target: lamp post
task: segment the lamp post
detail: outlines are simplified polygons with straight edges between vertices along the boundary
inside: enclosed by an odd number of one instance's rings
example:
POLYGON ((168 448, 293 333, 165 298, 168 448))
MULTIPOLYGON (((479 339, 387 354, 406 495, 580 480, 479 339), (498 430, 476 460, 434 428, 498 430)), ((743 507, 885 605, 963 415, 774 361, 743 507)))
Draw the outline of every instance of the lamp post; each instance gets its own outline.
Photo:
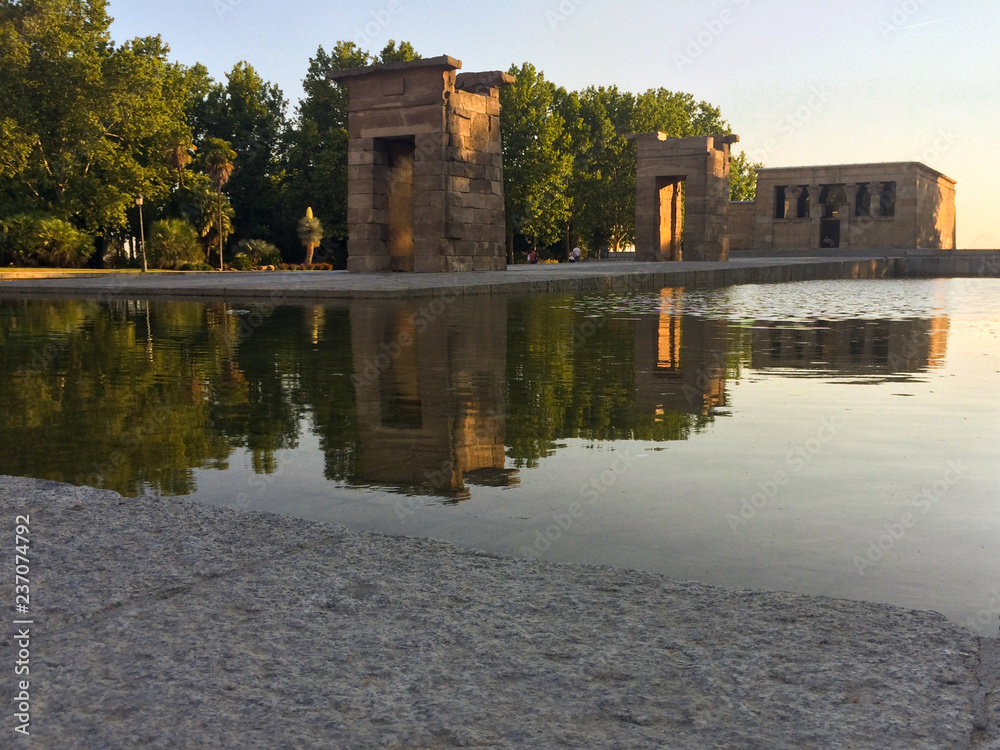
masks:
POLYGON ((142 213, 143 198, 142 195, 136 195, 135 202, 139 209, 141 246, 142 264, 142 272, 147 273, 147 263, 144 236, 144 231, 142 213))

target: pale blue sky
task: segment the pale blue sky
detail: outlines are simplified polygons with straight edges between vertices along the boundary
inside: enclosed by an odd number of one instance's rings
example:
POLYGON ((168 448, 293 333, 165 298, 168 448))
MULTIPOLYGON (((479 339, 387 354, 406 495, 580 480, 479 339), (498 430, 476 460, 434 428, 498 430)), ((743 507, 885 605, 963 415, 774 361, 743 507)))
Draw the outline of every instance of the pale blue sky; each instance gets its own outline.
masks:
POLYGON ((503 69, 529 61, 552 81, 571 90, 610 84, 636 93, 656 87, 689 92, 720 107, 748 154, 769 166, 920 160, 958 181, 958 240, 961 247, 1000 247, 993 128, 1000 120, 1000 4, 993 0, 716 0, 695 1, 523 0, 476 4, 427 0, 283 0, 174 0, 170 3, 109 0, 114 41, 159 33, 170 46, 175 59, 188 64, 201 61, 218 80, 239 60, 248 60, 264 78, 280 86, 294 112, 309 61, 320 44, 329 49, 339 40, 350 40, 375 53, 390 39, 410 41, 423 56, 446 54, 461 60, 465 71, 503 69))

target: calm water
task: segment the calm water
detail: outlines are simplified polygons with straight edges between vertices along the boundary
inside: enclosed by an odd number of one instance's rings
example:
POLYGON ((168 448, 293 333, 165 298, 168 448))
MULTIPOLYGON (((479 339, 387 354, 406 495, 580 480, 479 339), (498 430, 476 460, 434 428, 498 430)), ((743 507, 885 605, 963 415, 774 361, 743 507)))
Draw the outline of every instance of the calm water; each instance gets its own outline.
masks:
POLYGON ((843 281, 701 290, 664 289, 660 294, 571 296, 235 309, 224 304, 0 300, 0 372, 7 396, 0 422, 0 472, 112 488, 124 494, 189 495, 198 501, 344 523, 354 529, 434 537, 505 554, 633 567, 711 583, 865 599, 940 611, 983 634, 996 634, 1000 600, 1000 280, 843 281))

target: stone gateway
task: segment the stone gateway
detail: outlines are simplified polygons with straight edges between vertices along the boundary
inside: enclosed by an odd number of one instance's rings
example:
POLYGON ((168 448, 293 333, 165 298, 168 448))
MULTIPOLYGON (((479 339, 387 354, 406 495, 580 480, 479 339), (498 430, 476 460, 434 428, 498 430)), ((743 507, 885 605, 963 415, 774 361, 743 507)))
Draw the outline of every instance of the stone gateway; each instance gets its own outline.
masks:
POLYGON ((440 57, 331 72, 328 77, 347 86, 349 93, 348 122, 348 270, 354 272, 401 271, 444 272, 506 269, 505 232, 499 89, 515 80, 505 72, 457 73, 462 62, 447 56, 440 57))

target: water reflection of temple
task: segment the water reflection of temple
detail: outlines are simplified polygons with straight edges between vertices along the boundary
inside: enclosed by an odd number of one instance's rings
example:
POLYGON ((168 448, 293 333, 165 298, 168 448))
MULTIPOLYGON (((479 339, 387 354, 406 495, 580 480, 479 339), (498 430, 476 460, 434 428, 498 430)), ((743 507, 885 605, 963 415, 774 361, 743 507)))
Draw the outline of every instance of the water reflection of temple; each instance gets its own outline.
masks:
POLYGON ((503 486, 517 483, 516 471, 505 469, 504 379, 506 362, 507 304, 486 298, 469 302, 437 298, 385 304, 358 302, 351 306, 351 325, 357 417, 360 435, 357 468, 357 480, 435 494, 459 500, 469 497, 468 484, 503 486))
POLYGON ((724 321, 682 316, 672 311, 679 309, 683 289, 666 288, 661 291, 661 311, 658 316, 644 316, 636 322, 635 337, 636 367, 636 410, 642 413, 654 413, 659 419, 669 412, 709 416, 715 408, 726 404, 727 344, 727 325, 724 321))
POLYGON ((800 324, 765 322, 755 323, 752 334, 752 365, 755 369, 776 368, 834 371, 844 374, 871 374, 914 373, 941 366, 945 360, 949 323, 946 315, 930 319, 819 321, 800 324))

